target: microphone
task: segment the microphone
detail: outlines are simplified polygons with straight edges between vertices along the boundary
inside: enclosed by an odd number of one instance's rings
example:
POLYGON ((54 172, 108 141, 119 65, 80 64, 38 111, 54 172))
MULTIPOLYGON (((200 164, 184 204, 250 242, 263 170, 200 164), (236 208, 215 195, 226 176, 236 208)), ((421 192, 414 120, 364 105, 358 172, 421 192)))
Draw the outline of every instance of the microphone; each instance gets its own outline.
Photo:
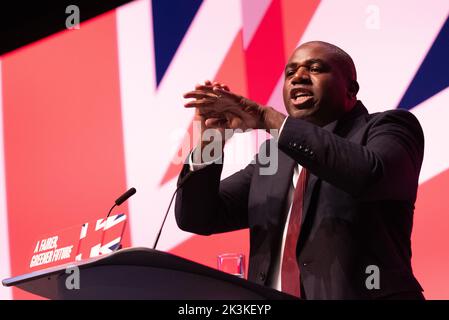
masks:
POLYGON ((129 198, 136 193, 136 189, 133 187, 132 187, 117 199, 116 198, 115 203, 118 207, 119 206, 129 198))
POLYGON ((115 201, 115 203, 111 208, 106 218, 108 218, 113 209, 117 206, 119 206, 129 198, 136 193, 136 189, 133 187, 132 187, 118 198, 115 201))
MULTIPOLYGON (((136 193, 136 189, 133 187, 132 187, 118 198, 116 199, 114 204, 109 211, 107 215, 106 220, 107 220, 111 213, 113 209, 117 206, 119 206, 129 198, 136 193)), ((115 249, 112 250, 114 251, 118 250, 122 248, 121 241, 120 239, 120 241, 115 249)))
POLYGON ((181 180, 178 185, 173 194, 166 212, 162 223, 159 230, 155 241, 152 249, 155 250, 157 245, 167 217, 172 204, 174 198, 177 192, 184 184, 190 177, 193 173, 193 171, 189 171, 181 180))

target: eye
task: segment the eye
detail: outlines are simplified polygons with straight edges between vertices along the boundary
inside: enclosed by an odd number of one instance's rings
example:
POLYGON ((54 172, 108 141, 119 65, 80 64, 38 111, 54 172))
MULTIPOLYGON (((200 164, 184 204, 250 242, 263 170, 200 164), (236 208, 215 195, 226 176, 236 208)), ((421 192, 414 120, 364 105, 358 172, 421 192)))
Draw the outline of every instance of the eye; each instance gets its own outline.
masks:
POLYGON ((287 78, 288 77, 293 76, 295 72, 293 71, 295 70, 287 70, 285 74, 287 78))
POLYGON ((311 72, 318 73, 322 71, 321 67, 319 66, 312 66, 310 69, 311 72))

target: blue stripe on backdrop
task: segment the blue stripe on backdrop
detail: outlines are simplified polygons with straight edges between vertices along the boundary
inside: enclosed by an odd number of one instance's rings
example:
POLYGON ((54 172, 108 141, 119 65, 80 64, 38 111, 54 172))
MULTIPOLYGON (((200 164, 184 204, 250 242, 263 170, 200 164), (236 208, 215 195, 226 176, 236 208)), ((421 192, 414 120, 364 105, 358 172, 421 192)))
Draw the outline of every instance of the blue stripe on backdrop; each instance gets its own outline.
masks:
POLYGON ((411 109, 449 86, 449 63, 447 62, 449 55, 449 17, 448 17, 424 60, 399 104, 398 108, 411 109))
POLYGON ((189 27, 203 0, 152 0, 152 5, 154 42, 156 66, 157 86, 160 83, 177 49, 189 27))

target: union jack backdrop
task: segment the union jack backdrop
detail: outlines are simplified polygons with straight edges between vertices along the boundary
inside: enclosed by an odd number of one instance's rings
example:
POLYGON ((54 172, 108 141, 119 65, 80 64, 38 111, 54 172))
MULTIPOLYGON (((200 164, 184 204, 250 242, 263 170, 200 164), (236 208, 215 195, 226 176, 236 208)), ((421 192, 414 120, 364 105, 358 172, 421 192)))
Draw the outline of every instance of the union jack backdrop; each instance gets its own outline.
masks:
MULTIPOLYGON (((428 299, 449 299, 449 153, 446 135, 449 118, 449 29, 447 0, 409 1, 362 0, 137 0, 82 24, 79 29, 66 30, 4 55, 0 57, 0 279, 28 272, 29 262, 27 253, 40 236, 104 217, 114 200, 132 185, 138 193, 119 208, 128 219, 121 245, 151 247, 175 187, 184 152, 191 145, 193 110, 184 108, 182 94, 208 78, 228 84, 232 90, 284 112, 281 94, 284 65, 297 44, 311 40, 322 40, 338 45, 352 56, 356 65, 361 89, 358 95, 371 113, 396 108, 408 109, 416 115, 424 129, 426 144, 415 215, 412 242, 414 271, 428 299)), ((248 230, 205 237, 183 232, 176 225, 172 208, 157 248, 214 267, 218 254, 229 252, 248 253, 248 230)), ((226 157, 223 178, 246 165, 251 160, 261 141, 255 132, 234 135, 225 148, 226 157)), ((36 297, 17 289, 2 288, 0 294, 1 299, 27 299, 36 297)))

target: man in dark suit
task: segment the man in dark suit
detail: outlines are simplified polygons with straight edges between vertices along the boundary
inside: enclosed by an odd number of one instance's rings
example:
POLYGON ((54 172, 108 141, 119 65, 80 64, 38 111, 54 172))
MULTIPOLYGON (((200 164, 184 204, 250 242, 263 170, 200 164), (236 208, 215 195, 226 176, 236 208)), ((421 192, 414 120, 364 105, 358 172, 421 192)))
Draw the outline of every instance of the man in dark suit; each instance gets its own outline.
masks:
POLYGON ((314 41, 302 45, 294 51, 286 67, 283 95, 288 117, 272 108, 264 106, 236 94, 221 84, 206 82, 184 96, 195 99, 185 104, 196 109, 195 119, 201 124, 202 133, 211 128, 220 134, 212 141, 199 141, 180 174, 181 187, 177 195, 175 212, 178 225, 183 230, 205 235, 246 228, 250 228, 250 254, 248 279, 306 299, 423 299, 422 289, 413 274, 411 264, 411 237, 413 214, 424 147, 423 132, 417 119, 406 110, 392 110, 371 115, 356 97, 359 88, 354 65, 350 56, 341 49, 329 43, 314 41), (265 143, 261 148, 275 153, 278 168, 271 174, 261 174, 266 162, 261 160, 262 150, 246 168, 221 181, 222 164, 225 128, 279 130, 279 134, 265 143), (208 153, 214 161, 207 159, 205 150, 213 144, 222 146, 208 153))

